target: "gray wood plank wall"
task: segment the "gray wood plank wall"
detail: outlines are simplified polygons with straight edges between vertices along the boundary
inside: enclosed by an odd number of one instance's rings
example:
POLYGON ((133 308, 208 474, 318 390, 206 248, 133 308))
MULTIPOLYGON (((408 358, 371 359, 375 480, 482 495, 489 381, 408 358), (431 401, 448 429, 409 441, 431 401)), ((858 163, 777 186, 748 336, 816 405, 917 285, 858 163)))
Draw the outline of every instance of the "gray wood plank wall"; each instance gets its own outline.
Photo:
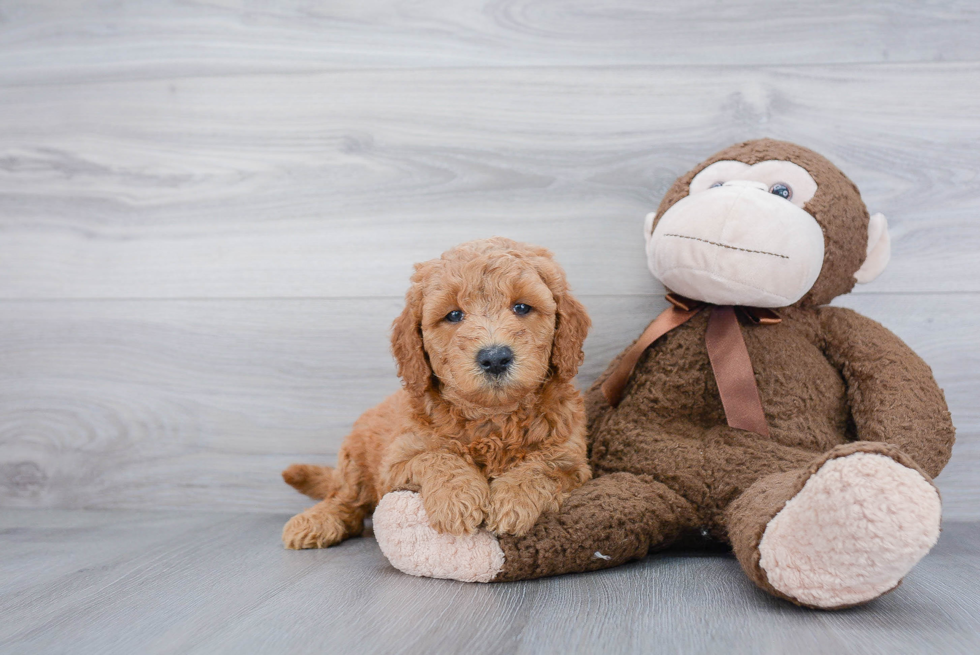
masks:
POLYGON ((304 505, 277 477, 290 461, 332 460, 348 426, 360 412, 398 387, 386 342, 413 264, 461 241, 498 234, 546 245, 555 252, 596 323, 579 383, 586 386, 663 305, 662 291, 645 270, 640 225, 673 179, 705 156, 735 141, 764 136, 797 141, 829 156, 859 185, 871 210, 887 214, 893 234, 893 263, 880 279, 840 301, 891 327, 926 358, 946 392, 959 431, 954 460, 939 479, 949 518, 980 519, 980 338, 980 38, 980 8, 973 2, 888 3, 743 1, 667 3, 587 0, 368 2, 17 2, 0 5, 0 505, 29 507, 198 508, 290 511, 304 505))

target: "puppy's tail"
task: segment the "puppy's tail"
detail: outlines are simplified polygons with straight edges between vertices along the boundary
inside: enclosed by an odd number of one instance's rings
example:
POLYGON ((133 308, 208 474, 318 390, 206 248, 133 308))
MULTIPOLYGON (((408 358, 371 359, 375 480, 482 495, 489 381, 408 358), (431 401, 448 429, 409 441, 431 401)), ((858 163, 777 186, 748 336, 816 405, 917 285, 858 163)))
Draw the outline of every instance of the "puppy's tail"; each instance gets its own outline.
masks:
POLYGON ((338 486, 335 481, 335 472, 333 468, 325 466, 302 464, 295 464, 286 468, 282 473, 283 480, 298 491, 316 500, 321 500, 329 496, 338 486))

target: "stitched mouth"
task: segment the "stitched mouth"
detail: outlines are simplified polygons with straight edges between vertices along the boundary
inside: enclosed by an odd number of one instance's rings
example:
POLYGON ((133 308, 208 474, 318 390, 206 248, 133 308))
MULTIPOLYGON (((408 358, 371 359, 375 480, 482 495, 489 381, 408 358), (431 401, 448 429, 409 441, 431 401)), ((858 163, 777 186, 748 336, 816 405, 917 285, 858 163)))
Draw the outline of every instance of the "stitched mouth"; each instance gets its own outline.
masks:
POLYGON ((665 237, 672 237, 693 240, 719 247, 755 254, 761 254, 786 259, 790 259, 790 257, 785 255, 764 251, 748 249, 695 237, 684 235, 668 233, 663 235, 665 237))

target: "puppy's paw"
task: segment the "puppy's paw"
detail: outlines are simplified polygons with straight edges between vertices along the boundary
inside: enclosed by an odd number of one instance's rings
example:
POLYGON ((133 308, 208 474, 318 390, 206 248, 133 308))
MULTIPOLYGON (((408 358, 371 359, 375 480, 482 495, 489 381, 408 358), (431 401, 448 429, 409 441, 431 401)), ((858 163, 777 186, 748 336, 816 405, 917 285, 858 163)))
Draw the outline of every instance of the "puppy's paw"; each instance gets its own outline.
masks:
POLYGON ((324 548, 337 544, 346 537, 346 530, 339 518, 320 515, 314 515, 304 512, 291 518, 284 527, 282 537, 285 548, 294 549, 324 548))
POLYGON ((489 502, 490 488, 484 480, 464 478, 451 480, 441 485, 422 489, 422 499, 431 527, 440 533, 455 535, 474 534, 484 521, 489 502))
POLYGON ((557 509, 559 505, 558 499, 547 490, 539 488, 530 488, 504 478, 499 478, 491 483, 490 506, 486 526, 488 530, 497 534, 509 534, 521 536, 527 533, 534 525, 542 512, 549 509, 557 509))

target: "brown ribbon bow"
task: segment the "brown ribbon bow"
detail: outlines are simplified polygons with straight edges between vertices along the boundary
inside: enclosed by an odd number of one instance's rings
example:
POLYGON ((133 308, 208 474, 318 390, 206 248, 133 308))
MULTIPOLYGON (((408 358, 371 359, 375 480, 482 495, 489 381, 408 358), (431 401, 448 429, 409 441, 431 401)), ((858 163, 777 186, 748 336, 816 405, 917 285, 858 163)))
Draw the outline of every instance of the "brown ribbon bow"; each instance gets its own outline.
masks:
MULTIPOLYGON (((740 330, 734 307, 730 305, 712 305, 670 293, 665 297, 673 305, 651 322, 635 344, 626 352, 616 368, 601 386, 604 397, 613 406, 617 406, 634 367, 645 350, 663 335, 686 322, 705 308, 711 307, 705 338, 705 344, 729 426, 767 436, 769 432, 755 379, 751 361, 740 330)), ((739 306, 738 310, 756 325, 771 325, 781 322, 781 318, 773 311, 763 308, 739 306)))

